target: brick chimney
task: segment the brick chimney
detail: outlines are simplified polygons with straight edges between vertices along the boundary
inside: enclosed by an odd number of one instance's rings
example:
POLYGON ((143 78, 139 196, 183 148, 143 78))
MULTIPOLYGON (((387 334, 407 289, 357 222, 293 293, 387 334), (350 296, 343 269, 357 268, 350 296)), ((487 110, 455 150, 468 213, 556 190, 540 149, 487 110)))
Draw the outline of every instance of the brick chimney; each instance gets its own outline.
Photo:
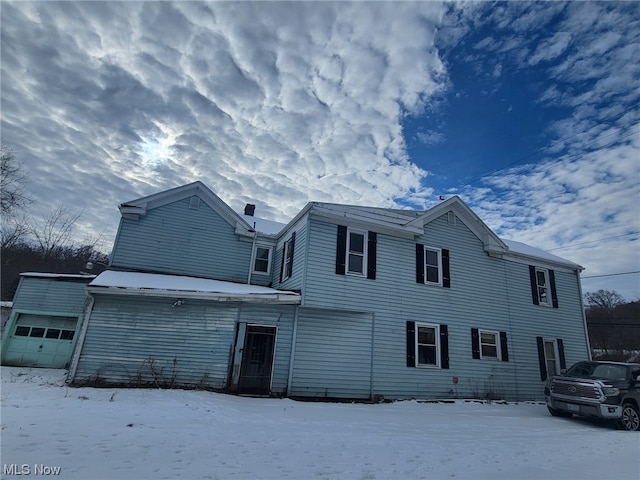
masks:
POLYGON ((245 208, 244 209, 244 214, 248 216, 254 216, 256 206, 253 204, 246 204, 245 208))

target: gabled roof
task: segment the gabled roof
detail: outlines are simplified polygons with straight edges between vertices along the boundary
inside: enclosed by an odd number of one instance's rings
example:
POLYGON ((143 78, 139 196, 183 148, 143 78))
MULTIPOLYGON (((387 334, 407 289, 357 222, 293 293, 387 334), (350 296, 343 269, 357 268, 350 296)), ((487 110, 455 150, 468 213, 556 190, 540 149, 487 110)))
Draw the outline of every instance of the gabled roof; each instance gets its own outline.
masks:
POLYGON ((444 201, 425 212, 407 225, 418 225, 422 228, 427 224, 452 210, 474 234, 483 242, 485 251, 491 254, 500 254, 505 253, 508 249, 507 245, 456 195, 444 201))
POLYGON ((216 212, 235 229, 238 234, 247 235, 251 234, 254 228, 253 223, 255 222, 255 228, 258 232, 273 236, 274 227, 271 222, 262 220, 237 213, 200 181, 192 183, 123 203, 118 207, 122 215, 128 214, 143 215, 149 210, 194 196, 197 196, 216 212), (264 227, 264 231, 259 227, 264 227))

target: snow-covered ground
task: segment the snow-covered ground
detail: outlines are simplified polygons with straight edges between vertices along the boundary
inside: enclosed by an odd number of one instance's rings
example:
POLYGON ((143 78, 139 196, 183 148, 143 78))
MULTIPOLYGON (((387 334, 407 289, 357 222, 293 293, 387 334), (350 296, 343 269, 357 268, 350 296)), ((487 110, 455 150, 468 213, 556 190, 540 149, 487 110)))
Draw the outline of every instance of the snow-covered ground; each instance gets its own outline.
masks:
POLYGON ((614 430, 607 425, 584 420, 552 418, 541 403, 500 404, 457 401, 453 403, 425 403, 410 401, 376 405, 298 402, 287 399, 246 398, 208 392, 173 390, 68 388, 64 384, 65 371, 8 367, 2 367, 2 478, 42 478, 50 468, 60 467, 58 478, 91 480, 96 479, 414 479, 640 479, 640 433, 614 430), (30 476, 12 476, 26 468, 30 476))

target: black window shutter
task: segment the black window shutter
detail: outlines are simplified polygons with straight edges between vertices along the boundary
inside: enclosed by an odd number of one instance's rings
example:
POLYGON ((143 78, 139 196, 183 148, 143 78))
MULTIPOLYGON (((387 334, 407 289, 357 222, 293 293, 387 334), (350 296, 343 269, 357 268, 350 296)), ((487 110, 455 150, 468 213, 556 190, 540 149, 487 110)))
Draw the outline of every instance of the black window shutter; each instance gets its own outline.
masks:
POLYGON ((346 265, 346 255, 347 233, 347 226, 338 226, 337 229, 336 259, 336 274, 345 275, 346 265))
POLYGON ((558 300, 557 295, 555 278, 555 274, 553 270, 548 271, 549 275, 549 279, 551 295, 553 308, 559 308, 558 300))
POLYGON ((559 355, 560 368, 562 369, 566 369, 566 364, 563 340, 559 338, 557 340, 558 353, 559 355))
POLYGON ((415 329, 415 322, 411 321, 406 321, 406 363, 407 367, 416 367, 415 354, 415 340, 416 336, 415 329))
POLYGON ((500 341, 501 353, 502 361, 507 362, 509 359, 508 349, 507 338, 507 333, 501 330, 500 335, 500 341))
POLYGON ((367 278, 374 280, 376 279, 376 273, 377 251, 377 233, 370 231, 368 232, 367 267, 367 278))
POLYGON ((442 258, 443 280, 443 287, 450 288, 450 266, 449 262, 450 258, 449 251, 448 249, 442 249, 442 258))
POLYGON ((532 296, 533 304, 538 305, 539 305, 538 291, 537 287, 536 272, 535 266, 530 265, 529 267, 531 287, 532 296))
POLYGON ((418 243, 416 246, 416 283, 425 283, 425 271, 424 245, 418 243))
POLYGON ((280 282, 282 282, 284 277, 285 259, 286 251, 286 247, 287 243, 285 240, 285 243, 283 245, 282 252, 281 267, 280 278, 280 282))
POLYGON ((540 375, 541 380, 544 381, 547 379, 546 361, 545 362, 544 344, 543 337, 536 337, 539 361, 540 375))
POLYGON ((480 353, 479 330, 476 328, 472 328, 471 331, 472 353, 472 358, 475 359, 480 359, 481 357, 480 353))
POLYGON ((289 269, 287 273, 290 277, 293 273, 293 264, 294 252, 295 244, 296 232, 293 232, 291 236, 290 242, 290 246, 288 254, 288 261, 289 269))
POLYGON ((449 357, 448 334, 448 326, 445 324, 440 324, 440 342, 441 364, 441 369, 449 369, 449 357))

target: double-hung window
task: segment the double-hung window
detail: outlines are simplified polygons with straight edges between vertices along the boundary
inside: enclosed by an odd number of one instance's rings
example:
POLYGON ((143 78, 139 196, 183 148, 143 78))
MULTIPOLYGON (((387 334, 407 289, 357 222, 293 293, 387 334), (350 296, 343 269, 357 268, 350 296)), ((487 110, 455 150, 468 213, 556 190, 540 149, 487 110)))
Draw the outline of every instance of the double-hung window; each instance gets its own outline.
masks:
POLYGON ((371 280, 375 280, 377 269, 376 265, 377 259, 377 233, 372 231, 359 230, 338 224, 337 229, 335 273, 339 275, 348 275, 365 277, 371 280))
POLYGON ((439 248, 427 246, 420 244, 416 244, 416 279, 417 283, 422 283, 430 285, 438 285, 449 289, 451 285, 450 276, 450 255, 448 249, 439 248))
POLYGON ((479 332, 480 350, 481 358, 495 359, 499 359, 500 355, 499 349, 498 332, 481 331, 479 332))
POLYGON ((425 247, 425 283, 441 285, 442 283, 442 271, 441 267, 442 261, 442 254, 441 249, 438 249, 429 247, 425 247))
POLYGON ((558 308, 558 301, 556 289, 555 274, 554 270, 538 267, 531 265, 529 268, 533 303, 536 305, 541 305, 556 308, 558 308))
POLYGON ((348 238, 347 249, 348 253, 347 274, 366 275, 366 265, 365 261, 366 255, 366 244, 365 239, 366 232, 363 231, 348 229, 348 238))
POLYGON ((271 252, 272 251, 270 247, 262 246, 258 245, 256 248, 255 255, 253 270, 254 273, 263 274, 268 274, 270 270, 271 252))
POLYGON ((448 326, 443 324, 439 325, 407 321, 407 367, 431 367, 449 369, 448 343, 448 326))
POLYGON ((286 241, 284 243, 282 251, 282 259, 280 279, 281 282, 291 277, 293 272, 293 264, 296 232, 293 232, 290 238, 286 241))
POLYGON ((508 361, 508 354, 507 333, 504 331, 498 331, 484 330, 476 328, 471 328, 472 355, 474 359, 483 359, 508 361))

